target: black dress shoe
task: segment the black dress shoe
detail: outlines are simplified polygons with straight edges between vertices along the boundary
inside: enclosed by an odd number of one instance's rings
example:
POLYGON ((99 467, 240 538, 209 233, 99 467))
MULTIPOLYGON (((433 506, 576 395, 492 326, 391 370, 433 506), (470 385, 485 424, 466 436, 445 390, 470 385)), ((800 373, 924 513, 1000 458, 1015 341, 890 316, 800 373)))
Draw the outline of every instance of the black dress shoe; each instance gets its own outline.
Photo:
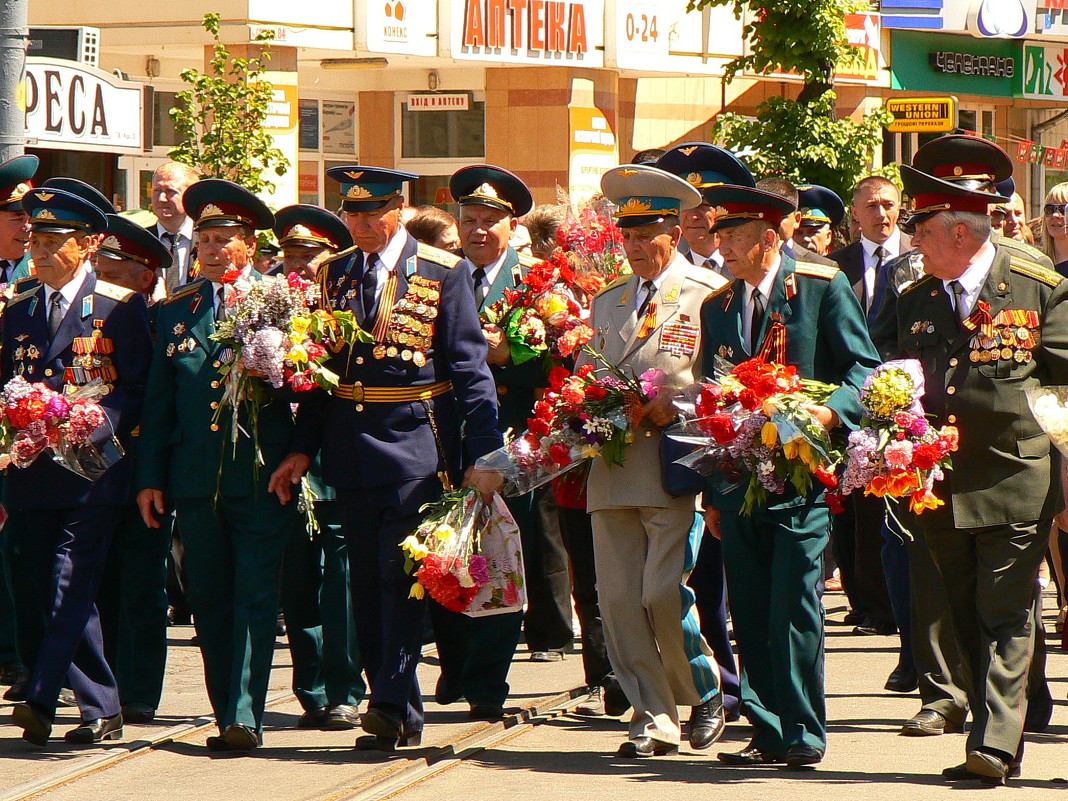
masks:
POLYGON ((978 775, 980 781, 986 784, 1000 785, 1004 783, 1010 772, 1012 763, 1009 759, 984 751, 968 751, 965 765, 968 770, 978 775))
MULTIPOLYGON (((942 771, 942 776, 948 780, 953 781, 964 781, 968 780, 985 781, 991 777, 984 776, 969 769, 967 763, 963 763, 959 765, 946 768, 942 771)), ((1008 772, 1005 778, 1018 778, 1021 774, 1021 768, 1020 764, 1016 762, 1010 763, 1008 772)))
POLYGON ((463 691, 460 687, 455 686, 447 679, 445 673, 440 674, 436 683, 434 697, 435 702, 441 705, 447 705, 457 702, 463 698, 463 691))
POLYGON ((44 714, 29 704, 25 703, 18 703, 12 710, 12 720, 15 725, 23 729, 23 739, 37 746, 45 746, 51 733, 52 721, 44 714))
POLYGON ((918 677, 914 668, 905 667, 899 665, 890 674, 884 686, 885 690, 901 693, 907 693, 915 691, 918 687, 918 677))
POLYGON ((358 738, 356 746, 360 750, 394 751, 397 747, 418 746, 421 742, 421 731, 406 729, 399 714, 380 706, 376 706, 368 709, 361 719, 361 728, 375 737, 373 741, 366 737, 358 738))
POLYGON ((946 733, 960 733, 963 729, 962 725, 950 721, 940 713, 930 709, 923 708, 905 723, 899 734, 906 736, 934 736, 946 733))
POLYGON ((16 662, 0 665, 0 685, 13 685, 25 672, 24 666, 16 662))
POLYGON ((865 623, 868 619, 866 615, 860 611, 852 610, 845 615, 842 622, 847 625, 859 625, 865 623))
POLYGON ((870 636, 874 635, 887 636, 897 634, 897 626, 891 622, 879 621, 872 619, 867 619, 856 626, 851 632, 855 635, 866 635, 870 636))
POLYGON ((821 749, 805 744, 796 744, 788 747, 785 757, 785 762, 788 767, 799 767, 816 764, 823 760, 824 753, 821 749))
POLYGON ((323 730, 332 731, 353 729, 360 725, 361 719, 355 706, 347 704, 338 704, 328 708, 325 718, 321 726, 323 730))
POLYGON ((317 708, 305 711, 297 721, 296 726, 299 729, 318 729, 322 727, 325 722, 330 707, 324 706, 317 708))
POLYGON ((262 738, 256 730, 246 724, 234 723, 226 727, 222 734, 221 738, 228 746, 227 750, 236 751, 250 751, 262 745, 262 738))
POLYGON ((67 743, 74 744, 92 744, 99 743, 105 740, 116 740, 122 738, 124 721, 121 712, 111 717, 84 721, 80 725, 66 733, 64 738, 67 743))
POLYGON ((783 756, 763 751, 755 746, 751 745, 739 752, 720 752, 716 758, 725 764, 735 766, 752 766, 780 764, 786 762, 783 756))
POLYGON ((643 736, 631 739, 621 744, 616 755, 623 758, 634 758, 677 754, 679 749, 677 745, 657 740, 653 738, 643 736))
POLYGON ((631 708, 631 704, 627 698, 625 693, 617 681, 614 677, 610 677, 605 680, 603 686, 604 690, 603 694, 604 700, 605 714, 609 716, 616 717, 622 716, 631 708))
POLYGON ((717 693, 713 698, 702 704, 692 707, 688 727, 689 732, 688 737, 690 745, 696 749, 701 750, 709 747, 722 736, 726 723, 721 693, 717 693))
POLYGON ((123 705, 121 710, 123 718, 126 723, 137 724, 146 724, 153 721, 156 713, 156 709, 146 704, 133 703, 123 705))
POLYGON ((501 720, 504 716, 503 708, 498 705, 490 703, 478 703, 471 705, 468 715, 470 720, 495 722, 501 720))
POLYGON ((23 702, 27 700, 30 680, 29 674, 23 673, 16 679, 3 695, 4 700, 12 702, 23 702))

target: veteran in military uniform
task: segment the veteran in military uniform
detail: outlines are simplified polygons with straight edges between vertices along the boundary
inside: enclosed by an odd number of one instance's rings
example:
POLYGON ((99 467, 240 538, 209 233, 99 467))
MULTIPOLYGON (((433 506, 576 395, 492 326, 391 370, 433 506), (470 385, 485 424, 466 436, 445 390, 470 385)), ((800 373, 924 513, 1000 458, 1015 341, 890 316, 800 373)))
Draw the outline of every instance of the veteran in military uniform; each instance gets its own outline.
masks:
MULTIPOLYGON (((819 486, 802 496, 790 489, 746 515, 740 515, 747 475, 739 485, 712 480, 703 497, 710 527, 721 532, 734 629, 742 670, 742 701, 755 731, 751 744, 740 752, 719 754, 719 760, 732 765, 784 764, 797 766, 819 763, 826 749, 826 718, 823 680, 824 622, 820 591, 823 580, 823 559, 832 521, 819 486)), ((716 225, 726 266, 737 279, 722 292, 707 301, 701 313, 705 374, 712 374, 716 355, 735 363, 757 356, 795 366, 802 377, 841 385, 824 405, 811 407, 815 418, 828 429, 857 426, 861 415, 859 389, 879 360, 868 334, 861 308, 847 281, 837 267, 798 261, 782 252, 778 230, 783 216, 794 212, 794 204, 777 194, 744 187, 722 186, 708 192, 717 205, 716 225)))
POLYGON ((31 181, 39 165, 39 158, 31 155, 21 155, 0 164, 0 284, 5 285, 14 283, 31 275, 31 255, 29 251, 30 229, 30 218, 21 201, 31 189, 31 181))
MULTIPOLYGON (((684 180, 647 165, 626 165, 609 170, 601 179, 602 192, 618 207, 615 215, 622 230, 624 246, 633 274, 604 290, 594 299, 591 322, 596 332, 592 343, 609 362, 637 375, 649 369, 661 369, 666 377, 657 401, 650 404, 620 467, 611 467, 600 458, 593 462, 587 486, 587 509, 591 511, 600 607, 604 620, 608 653, 619 684, 633 706, 628 735, 617 754, 629 758, 676 753, 682 734, 677 705, 690 705, 689 740, 694 748, 707 748, 721 736, 725 724, 718 666, 700 632, 692 591, 685 584, 697 556, 704 527, 694 496, 674 498, 661 487, 659 446, 662 427, 674 420, 671 391, 691 384, 698 376, 702 343, 699 325, 701 303, 726 283, 717 273, 692 265, 676 251, 681 235, 680 214, 701 204, 701 193, 684 180)), ((604 367, 584 354, 577 361, 604 367)))
MULTIPOLYGON (((293 690, 304 711, 296 727, 340 730, 356 728, 360 720, 357 707, 367 690, 360 673, 359 654, 351 597, 347 547, 341 527, 335 490, 323 481, 321 467, 316 460, 305 478, 311 498, 304 497, 303 504, 311 503, 315 523, 307 511, 296 517, 283 559, 281 601, 293 666, 293 690)), ((347 228, 337 215, 319 207, 297 204, 280 209, 275 215, 274 231, 283 255, 282 266, 283 274, 295 273, 314 282, 325 259, 354 245, 347 228)))
POLYGON ((990 241, 989 205, 1005 199, 906 166, 902 170, 906 190, 914 199, 915 245, 922 255, 925 276, 902 291, 896 306, 898 356, 920 360, 926 382, 925 407, 936 425, 953 424, 960 430, 960 447, 953 460, 969 469, 951 472, 937 490, 946 503, 917 517, 917 525, 937 567, 965 665, 957 680, 963 682, 974 720, 968 736, 966 762, 942 771, 947 778, 1002 783, 1019 772, 1022 759, 1026 680, 1031 657, 1030 617, 1037 571, 1046 550, 1051 518, 1061 507, 1056 457, 1022 396, 1027 388, 1068 382, 1068 284, 1058 274, 990 241))
POLYGON ((843 203, 836 193, 825 187, 815 184, 801 184, 796 187, 798 196, 799 223, 793 234, 794 243, 812 253, 824 257, 829 255, 834 239, 834 232, 844 218, 845 208, 843 203))
MULTIPOLYGON (((172 514, 163 517, 165 524, 156 530, 146 527, 136 504, 136 490, 131 482, 105 569, 105 578, 97 599, 106 656, 116 676, 124 721, 128 723, 148 723, 154 718, 161 699, 167 656, 168 601, 166 591, 167 564, 173 520, 172 514)), ((93 258, 94 270, 99 279, 139 294, 148 302, 160 271, 170 264, 170 252, 163 243, 150 232, 123 216, 109 213, 103 238, 93 258)), ((133 431, 127 457, 136 466, 141 442, 138 428, 133 431)))
POLYGON ((443 484, 474 478, 473 461, 500 446, 494 388, 486 362, 486 345, 474 308, 469 277, 456 269, 457 257, 417 242, 402 226, 403 184, 418 177, 410 173, 360 166, 333 168, 329 174, 341 183, 343 217, 356 246, 320 268, 319 277, 327 308, 352 311, 373 342, 345 345, 328 364, 342 379, 331 395, 315 392, 299 406, 294 451, 272 476, 272 487, 283 499, 320 453, 324 481, 335 488, 341 525, 348 546, 353 600, 362 663, 370 680, 371 695, 360 725, 371 736, 358 740, 358 747, 385 750, 420 744, 423 725, 422 699, 416 676, 422 642, 425 601, 410 596, 413 579, 403 571, 404 557, 399 544, 420 523, 420 506, 441 497, 443 484))
POLYGON ((238 433, 234 442, 214 419, 225 388, 219 369, 232 355, 212 339, 218 319, 224 319, 228 285, 220 282, 227 270, 236 270, 257 281, 251 266, 256 247, 255 231, 272 227, 273 215, 260 200, 234 182, 207 178, 187 188, 182 204, 195 220, 194 231, 202 272, 200 278, 178 288, 162 303, 141 429, 137 500, 146 526, 159 527, 157 516, 173 503, 184 550, 190 602, 204 663, 207 689, 220 734, 206 740, 212 751, 246 751, 261 745, 263 713, 275 640, 281 560, 291 530, 295 503, 281 504, 266 491, 270 473, 289 450, 293 423, 288 397, 274 397, 259 410, 258 445, 263 461, 259 466, 253 438, 238 433))
MULTIPOLYGON (((509 691, 507 676, 523 629, 532 661, 560 660, 572 644, 570 573, 552 487, 545 486, 521 497, 505 500, 521 533, 526 573, 527 610, 472 619, 432 604, 431 609, 442 672, 434 697, 440 704, 466 698, 472 719, 499 719, 509 691)), ((477 309, 484 319, 488 309, 503 299, 505 291, 518 285, 536 259, 516 252, 508 243, 518 219, 533 206, 533 197, 523 181, 505 169, 489 165, 471 165, 452 174, 449 190, 460 206, 458 227, 464 258, 456 267, 471 279, 477 309)), ((538 389, 547 385, 547 374, 542 361, 534 358, 518 366, 512 362, 509 344, 495 325, 482 324, 490 346, 488 359, 497 391, 499 430, 517 435, 526 429, 538 389)))
MULTIPOLYGON (((48 621, 30 678, 26 702, 13 708, 13 719, 29 742, 43 746, 50 736, 58 694, 68 679, 77 697, 83 723, 65 734, 68 743, 92 743, 122 737, 123 723, 115 678, 104 656, 95 598, 101 582, 108 551, 130 483, 130 461, 112 448, 110 432, 97 431, 91 442, 116 460, 93 482, 42 455, 26 468, 12 469, 6 480, 4 504, 22 513, 35 538, 20 569, 36 574, 42 592, 41 602, 48 621)), ((39 281, 10 301, 3 315, 0 379, 5 385, 16 376, 58 391, 100 380, 104 394, 100 401, 119 440, 128 445, 142 405, 151 347, 145 302, 137 293, 98 280, 87 265, 98 234, 104 230, 107 220, 97 208, 77 196, 59 190, 40 188, 27 193, 22 202, 32 221, 31 248, 39 281)))

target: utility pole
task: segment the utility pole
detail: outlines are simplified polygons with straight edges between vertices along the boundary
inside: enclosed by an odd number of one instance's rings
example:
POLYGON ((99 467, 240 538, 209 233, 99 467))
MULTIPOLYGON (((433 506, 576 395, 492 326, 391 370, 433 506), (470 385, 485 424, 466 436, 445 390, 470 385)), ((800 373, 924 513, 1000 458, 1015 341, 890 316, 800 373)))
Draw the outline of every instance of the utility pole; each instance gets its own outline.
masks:
POLYGON ((23 92, 26 53, 28 41, 28 0, 0 0, 0 163, 22 154, 25 146, 25 100, 23 92))

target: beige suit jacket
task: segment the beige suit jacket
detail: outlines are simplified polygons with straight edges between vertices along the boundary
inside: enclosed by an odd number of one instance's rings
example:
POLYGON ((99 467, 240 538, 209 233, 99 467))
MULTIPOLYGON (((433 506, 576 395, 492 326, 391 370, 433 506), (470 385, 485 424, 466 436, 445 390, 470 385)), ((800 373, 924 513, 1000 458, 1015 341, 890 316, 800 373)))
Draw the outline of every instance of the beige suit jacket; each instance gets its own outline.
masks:
MULTIPOLYGON (((650 368, 659 368, 666 373, 665 387, 682 388, 700 377, 701 353, 700 311, 704 300, 728 282, 724 277, 710 270, 693 266, 683 255, 676 255, 653 299, 657 307, 656 326, 645 338, 638 337, 641 326, 637 316, 636 295, 642 280, 635 275, 605 290, 594 299, 591 320, 596 332, 592 344, 612 363, 637 376, 650 368), (691 344, 672 344, 693 339, 691 344)), ((609 467, 602 458, 595 458, 588 481, 588 511, 635 507, 697 509, 696 497, 673 498, 661 488, 659 450, 661 430, 642 424, 635 433, 634 442, 625 450, 625 465, 609 467)), ((593 362, 585 354, 580 361, 593 362)))

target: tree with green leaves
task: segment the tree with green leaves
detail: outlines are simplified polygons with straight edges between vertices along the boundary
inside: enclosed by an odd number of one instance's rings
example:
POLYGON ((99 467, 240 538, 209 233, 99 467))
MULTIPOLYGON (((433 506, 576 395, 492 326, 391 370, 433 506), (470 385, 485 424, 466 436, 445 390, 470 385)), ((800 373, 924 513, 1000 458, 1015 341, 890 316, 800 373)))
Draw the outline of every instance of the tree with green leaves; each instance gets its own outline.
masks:
POLYGON ((739 19, 747 9, 750 13, 742 34, 750 44, 749 52, 727 64, 724 81, 731 82, 739 73, 780 73, 800 75, 805 82, 796 100, 773 96, 759 106, 755 120, 729 111, 718 116, 713 126, 714 137, 731 149, 752 151, 745 159, 755 174, 779 174, 796 183, 807 182, 822 184, 848 199, 857 180, 870 171, 873 155, 882 142, 882 130, 892 117, 880 108, 857 122, 848 118, 838 119, 833 85, 835 65, 855 63, 858 56, 847 40, 845 15, 868 7, 853 0, 690 0, 690 10, 713 6, 729 6, 739 19))
POLYGON ((220 14, 204 14, 203 26, 214 38, 214 53, 208 73, 193 68, 182 71, 179 77, 191 87, 178 93, 176 105, 169 111, 181 142, 168 153, 174 160, 194 167, 205 177, 222 178, 233 181, 256 193, 273 191, 274 187, 269 175, 283 176, 290 165, 265 128, 273 87, 264 77, 271 56, 269 48, 274 32, 264 30, 255 37, 252 44, 259 45, 259 55, 235 59, 220 38, 220 14))

